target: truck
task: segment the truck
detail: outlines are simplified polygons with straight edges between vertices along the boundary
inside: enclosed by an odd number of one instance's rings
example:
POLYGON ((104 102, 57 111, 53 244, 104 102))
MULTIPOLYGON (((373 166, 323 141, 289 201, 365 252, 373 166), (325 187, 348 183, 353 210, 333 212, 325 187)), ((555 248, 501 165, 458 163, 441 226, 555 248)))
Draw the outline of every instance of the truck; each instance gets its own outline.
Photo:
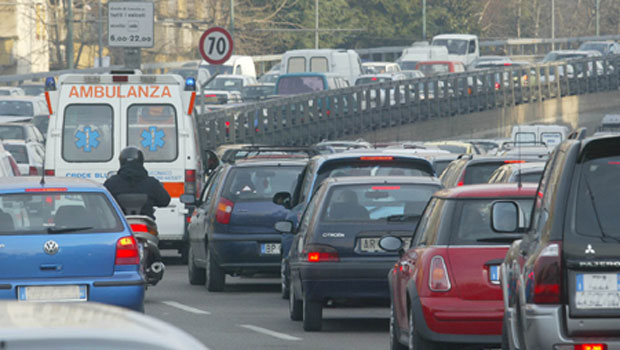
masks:
POLYGON ((431 46, 437 46, 446 47, 448 51, 448 61, 461 61, 466 66, 470 66, 472 62, 480 56, 478 36, 469 34, 442 34, 440 35, 434 36, 431 42, 431 46))

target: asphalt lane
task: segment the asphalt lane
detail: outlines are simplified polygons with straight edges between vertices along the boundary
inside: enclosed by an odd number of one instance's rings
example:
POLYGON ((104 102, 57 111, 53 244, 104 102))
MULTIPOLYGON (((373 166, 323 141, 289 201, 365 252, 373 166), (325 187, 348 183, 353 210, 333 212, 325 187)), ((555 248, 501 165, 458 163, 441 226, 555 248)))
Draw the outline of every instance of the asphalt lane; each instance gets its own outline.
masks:
POLYGON ((292 322, 288 316, 288 301, 281 298, 278 278, 263 278, 227 277, 226 291, 217 293, 208 292, 204 286, 193 286, 189 284, 187 276, 187 267, 171 259, 166 259, 167 266, 163 280, 158 285, 147 290, 145 306, 146 314, 150 315, 181 328, 201 341, 211 350, 243 349, 387 349, 389 344, 389 309, 385 307, 354 307, 324 308, 323 332, 304 332, 301 322, 292 322))

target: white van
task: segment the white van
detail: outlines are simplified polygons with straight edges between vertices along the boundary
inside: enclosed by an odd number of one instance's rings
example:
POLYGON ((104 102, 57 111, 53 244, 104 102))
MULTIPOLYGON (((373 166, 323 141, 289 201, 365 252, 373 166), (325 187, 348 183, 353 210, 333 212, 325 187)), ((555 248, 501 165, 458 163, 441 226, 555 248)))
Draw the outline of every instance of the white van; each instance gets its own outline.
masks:
POLYGON ((252 77, 256 79, 257 75, 254 61, 251 56, 236 55, 232 55, 226 62, 221 65, 212 65, 203 60, 200 64, 199 68, 204 68, 208 70, 211 76, 219 72, 219 74, 227 74, 242 75, 252 77))
POLYGON ((362 74, 362 65, 359 55, 353 50, 327 49, 305 49, 301 50, 291 50, 284 53, 282 59, 281 74, 313 72, 316 73, 334 73, 344 77, 348 80, 350 85, 354 85, 356 78, 362 74))
POLYGON ((532 125, 517 125, 512 127, 512 140, 516 143, 521 143, 525 144, 529 143, 533 144, 538 143, 543 143, 550 148, 554 148, 567 138, 570 132, 568 127, 560 125, 534 124, 532 125))
POLYGON ((442 34, 433 37, 431 44, 431 46, 442 46, 447 48, 448 52, 448 61, 461 61, 466 66, 470 66, 471 63, 480 56, 479 45, 479 41, 477 35, 463 34, 442 34))
POLYGON ((141 75, 121 74, 120 75, 60 75, 57 90, 54 78, 48 78, 46 96, 51 114, 45 156, 45 174, 51 176, 83 178, 101 182, 119 169, 118 155, 128 145, 136 146, 144 152, 146 170, 161 182, 172 198, 170 205, 165 208, 157 208, 155 214, 160 236, 160 247, 182 249, 188 210, 179 198, 184 193, 199 194, 204 171, 195 124, 191 114, 196 96, 194 78, 184 81, 180 75, 141 75))
POLYGON ((448 49, 443 46, 430 46, 426 41, 421 43, 414 43, 414 46, 410 47, 404 49, 401 56, 397 61, 402 70, 415 70, 417 63, 425 61, 448 61, 448 49))

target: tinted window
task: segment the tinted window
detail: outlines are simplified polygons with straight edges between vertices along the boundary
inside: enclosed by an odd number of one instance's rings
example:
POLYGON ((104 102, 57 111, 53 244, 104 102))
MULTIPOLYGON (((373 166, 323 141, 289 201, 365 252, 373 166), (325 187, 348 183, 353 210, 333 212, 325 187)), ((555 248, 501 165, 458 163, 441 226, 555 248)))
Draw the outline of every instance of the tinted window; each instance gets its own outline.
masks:
POLYGON ((106 162, 112 159, 113 155, 113 110, 111 106, 106 104, 92 105, 74 104, 66 107, 64 114, 64 120, 62 150, 63 159, 69 162, 106 162))
POLYGON ((236 78, 230 78, 223 76, 225 77, 219 78, 219 77, 213 80, 206 85, 204 89, 213 90, 236 91, 241 91, 243 86, 243 80, 236 78))
POLYGON ((323 212, 321 221, 333 222, 338 221, 354 221, 358 222, 384 220, 397 222, 402 221, 415 221, 420 218, 425 207, 432 194, 440 188, 438 186, 420 185, 348 185, 333 187, 327 197, 325 210, 323 212))
POLYGON ((310 71, 313 72, 318 72, 322 73, 327 72, 329 71, 328 62, 327 58, 323 57, 312 57, 310 60, 310 71))
POLYGON ((143 151, 146 162, 174 161, 177 157, 178 140, 177 119, 176 112, 173 106, 169 105, 162 105, 131 105, 127 111, 127 130, 128 144, 136 146, 143 151))
POLYGON ((66 234, 72 233, 71 228, 82 228, 77 232, 118 232, 123 230, 123 225, 106 196, 101 193, 51 192, 53 193, 0 194, 0 228, 0 234, 29 234, 62 233, 61 229, 70 231, 66 234))
POLYGON ((288 59, 287 69, 287 73, 296 73, 305 72, 306 70, 305 65, 306 67, 306 59, 303 57, 292 57, 288 59))
POLYGON ((11 101, 4 100, 0 102, 0 115, 7 116, 34 116, 34 108, 32 102, 24 101, 11 101))
POLYGON ((325 90, 324 82, 322 77, 318 76, 311 76, 307 77, 299 76, 287 76, 279 78, 277 85, 276 90, 277 95, 287 95, 307 93, 312 92, 321 91, 325 90))
POLYGON ((8 140, 11 139, 25 140, 26 138, 25 132, 23 127, 22 126, 14 125, 0 125, 0 139, 8 140))
POLYGON ((467 166, 465 173, 464 184, 478 184, 487 183, 490 177, 497 168, 504 164, 503 162, 491 162, 487 163, 482 163, 474 164, 467 166))
POLYGON ((540 180, 542 176, 542 169, 540 172, 523 174, 517 175, 517 180, 514 182, 517 182, 519 177, 520 177, 521 181, 524 182, 538 183, 540 180))
MULTIPOLYGON (((502 235, 493 231, 491 227, 490 216, 492 204, 496 199, 470 199, 457 201, 454 214, 454 221, 452 225, 452 234, 450 240, 450 244, 506 244, 506 240, 502 240, 502 235)), ((534 198, 530 199, 518 199, 514 201, 518 203, 520 210, 520 226, 525 227, 529 226, 529 213, 531 212, 534 198)))
POLYGON ((230 65, 205 65, 207 66, 202 66, 200 67, 206 69, 209 71, 210 75, 211 76, 217 73, 222 74, 232 74, 233 72, 233 67, 230 65))
POLYGON ((400 63, 400 66, 402 70, 415 70, 418 63, 418 61, 404 61, 400 63))
POLYGON ((432 41, 432 46, 443 46, 447 47, 449 54, 460 55, 465 55, 467 51, 468 44, 468 40, 456 39, 437 39, 432 41))
POLYGON ((285 166, 281 167, 273 166, 264 166, 262 167, 238 167, 231 170, 228 174, 222 196, 234 202, 241 201, 271 201, 274 195, 279 192, 285 192, 292 193, 294 189, 299 175, 303 168, 296 166, 285 166))
POLYGON ((418 65, 415 69, 419 70, 426 76, 428 76, 441 73, 446 73, 450 72, 450 68, 449 64, 418 64, 418 65))
POLYGON ((29 163, 28 160, 28 153, 25 145, 14 145, 6 144, 5 143, 4 148, 11 153, 17 163, 21 164, 25 164, 29 163))
POLYGON ((416 230, 415 237, 416 241, 415 245, 431 245, 436 243, 439 230, 442 220, 442 216, 446 201, 444 200, 435 198, 428 205, 425 210, 422 218, 416 230))

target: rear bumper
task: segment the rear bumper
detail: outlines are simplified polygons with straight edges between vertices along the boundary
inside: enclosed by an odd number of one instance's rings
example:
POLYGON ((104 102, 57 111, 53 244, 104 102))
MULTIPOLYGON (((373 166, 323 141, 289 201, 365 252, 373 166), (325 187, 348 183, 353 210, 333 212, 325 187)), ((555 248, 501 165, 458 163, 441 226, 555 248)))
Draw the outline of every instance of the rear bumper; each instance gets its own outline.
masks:
POLYGON ((17 300, 18 288, 25 286, 42 286, 65 285, 86 285, 88 292, 87 300, 123 307, 137 311, 144 312, 145 283, 138 273, 118 273, 111 277, 91 278, 55 278, 31 280, 0 280, 0 299, 5 300, 17 300))
POLYGON ((418 299, 424 317, 425 323, 432 332, 440 334, 456 334, 482 336, 498 336, 497 341, 501 335, 504 310, 502 300, 480 301, 465 300, 458 298, 430 297, 422 297, 418 299))
POLYGON ((281 235, 277 234, 211 234, 209 238, 209 248, 214 255, 216 262, 228 273, 280 273, 281 254, 261 254, 261 244, 270 243, 281 243, 281 235))

